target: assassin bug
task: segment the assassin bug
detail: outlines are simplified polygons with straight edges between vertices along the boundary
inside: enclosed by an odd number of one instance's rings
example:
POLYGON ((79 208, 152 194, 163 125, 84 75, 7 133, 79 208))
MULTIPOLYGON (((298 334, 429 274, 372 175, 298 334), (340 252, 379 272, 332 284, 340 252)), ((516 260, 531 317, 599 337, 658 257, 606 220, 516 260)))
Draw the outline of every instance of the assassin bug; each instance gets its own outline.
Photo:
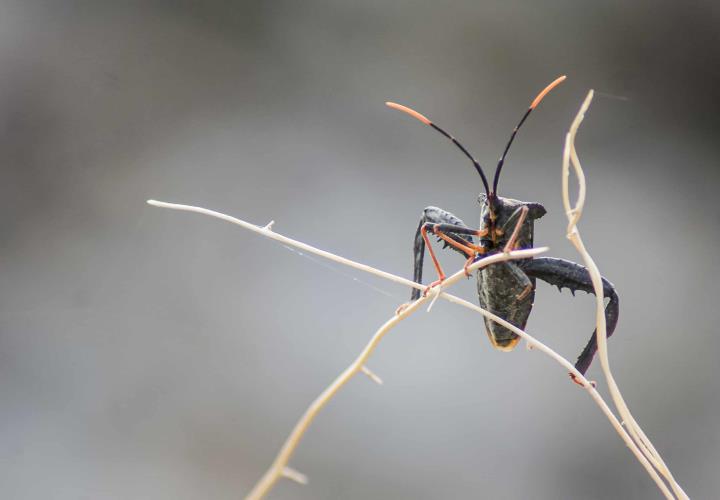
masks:
MULTIPOLYGON (((454 143, 471 161, 481 178, 485 192, 479 195, 480 211, 480 226, 477 230, 469 227, 460 219, 451 213, 434 206, 425 208, 414 238, 414 281, 421 284, 425 248, 427 247, 439 278, 428 286, 425 291, 445 280, 445 275, 430 244, 429 231, 447 246, 467 257, 465 270, 470 263, 495 253, 533 246, 534 221, 545 215, 546 209, 539 203, 522 201, 498 196, 497 192, 499 177, 509 149, 518 131, 530 114, 550 91, 565 80, 566 76, 560 76, 537 95, 514 130, 497 164, 491 189, 480 163, 454 137, 421 114, 407 107, 387 101, 387 106, 406 113, 437 131, 454 143)), ((549 257, 536 257, 530 259, 503 262, 479 270, 477 274, 477 287, 480 306, 507 320, 521 329, 525 328, 534 300, 536 279, 540 279, 561 289, 566 286, 573 294, 578 290, 595 293, 587 268, 571 261, 549 257)), ((493 346, 501 351, 512 351, 521 340, 515 333, 485 317, 486 331, 493 346)), ((615 330, 619 313, 619 299, 613 285, 603 277, 603 294, 609 301, 605 310, 608 338, 615 330)), ((575 367, 580 373, 585 374, 597 350, 596 331, 578 358, 575 367)), ((420 298, 420 290, 413 290, 411 301, 420 298)))

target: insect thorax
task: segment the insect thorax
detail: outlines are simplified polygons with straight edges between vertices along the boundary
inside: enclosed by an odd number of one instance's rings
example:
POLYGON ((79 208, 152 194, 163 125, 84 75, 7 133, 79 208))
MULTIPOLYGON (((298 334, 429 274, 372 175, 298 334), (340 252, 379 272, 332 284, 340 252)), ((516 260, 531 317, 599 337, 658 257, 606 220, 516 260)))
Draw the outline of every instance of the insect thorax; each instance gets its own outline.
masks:
POLYGON ((517 240, 516 248, 529 248, 533 246, 533 237, 534 219, 541 217, 545 213, 545 209, 538 203, 521 201, 509 198, 496 197, 494 201, 494 210, 491 212, 486 196, 481 194, 479 200, 481 204, 480 221, 480 228, 488 231, 487 236, 481 238, 481 244, 488 249, 488 253, 494 253, 503 249, 515 228, 518 221, 520 208, 526 205, 529 209, 528 215, 521 227, 517 240))

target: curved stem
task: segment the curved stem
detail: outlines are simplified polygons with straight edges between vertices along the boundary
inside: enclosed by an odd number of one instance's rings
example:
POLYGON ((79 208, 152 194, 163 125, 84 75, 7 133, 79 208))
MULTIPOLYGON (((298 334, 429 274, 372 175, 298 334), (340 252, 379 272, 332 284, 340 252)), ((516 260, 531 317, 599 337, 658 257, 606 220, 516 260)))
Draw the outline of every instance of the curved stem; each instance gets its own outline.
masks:
POLYGON ((599 269, 587 250, 581 238, 577 225, 582 215, 586 194, 586 179, 575 148, 576 134, 593 97, 593 91, 590 90, 571 126, 566 136, 562 167, 562 191, 563 203, 568 220, 567 237, 581 255, 591 277, 596 297, 596 333, 600 362, 612 398, 629 434, 646 459, 663 475, 674 492, 675 498, 688 500, 688 497, 674 478, 664 461, 632 415, 622 395, 611 371, 609 363, 602 279, 599 269), (569 167, 571 163, 578 181, 578 199, 573 207, 570 201, 569 188, 569 167))
MULTIPOLYGON (((307 429, 319 412, 332 398, 358 371, 362 371, 368 358, 388 331, 406 317, 414 312, 428 300, 441 297, 449 301, 478 312, 510 329, 527 341, 529 345, 544 353, 560 364, 563 368, 574 375, 607 417, 611 424, 667 498, 672 499, 672 495, 655 470, 623 427, 591 383, 567 360, 537 339, 497 316, 477 306, 443 291, 466 275, 465 270, 460 270, 434 289, 426 296, 414 302, 385 323, 375 334, 354 362, 336 378, 334 382, 317 397, 299 420, 270 467, 258 482, 246 498, 252 500, 263 498, 281 477, 297 478, 303 476, 289 469, 287 464, 307 429)), ((426 287, 415 282, 345 258, 278 234, 270 229, 271 224, 264 226, 258 226, 225 214, 199 207, 150 200, 147 202, 153 206, 197 213, 214 217, 240 226, 283 243, 395 282, 422 290, 426 287)), ((469 271, 504 260, 532 257, 547 250, 547 248, 535 248, 493 255, 474 263, 468 267, 469 271)))

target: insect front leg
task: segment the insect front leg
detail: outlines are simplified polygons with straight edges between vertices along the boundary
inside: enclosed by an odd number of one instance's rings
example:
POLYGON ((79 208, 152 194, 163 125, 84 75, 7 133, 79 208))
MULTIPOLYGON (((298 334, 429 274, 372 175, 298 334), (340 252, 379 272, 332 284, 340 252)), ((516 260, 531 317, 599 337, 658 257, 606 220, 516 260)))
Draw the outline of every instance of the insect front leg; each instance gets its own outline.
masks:
POLYGON ((512 251, 515 247, 520 230, 526 218, 529 211, 528 206, 521 206, 512 213, 501 229, 501 235, 507 231, 510 226, 514 224, 514 228, 512 233, 505 246, 504 251, 507 252, 512 251))
MULTIPOLYGON (((561 289, 565 287, 570 289, 573 293, 578 290, 593 294, 595 293, 589 273, 586 267, 576 263, 562 259, 547 257, 539 257, 518 263, 520 267, 528 276, 538 278, 561 289)), ((610 300, 605 309, 605 313, 607 329, 607 338, 612 335, 616 327, 619 315, 619 298, 613 285, 603 277, 603 295, 610 300)), ((597 350, 597 331, 594 331, 589 341, 578 358, 575 367, 583 376, 588 369, 597 350)))
MULTIPOLYGON (((474 256, 481 249, 473 244, 473 236, 478 236, 484 234, 482 231, 470 229, 463 221, 451 213, 436 207, 431 206, 425 208, 416 232, 413 251, 414 255, 414 267, 413 280, 418 283, 422 283, 422 275, 425 247, 427 247, 439 276, 439 281, 443 280, 445 276, 432 248, 429 241, 428 232, 435 234, 439 239, 444 240, 444 248, 450 247, 469 258, 474 256)), ((411 296, 411 301, 420 298, 420 290, 414 289, 411 296)))

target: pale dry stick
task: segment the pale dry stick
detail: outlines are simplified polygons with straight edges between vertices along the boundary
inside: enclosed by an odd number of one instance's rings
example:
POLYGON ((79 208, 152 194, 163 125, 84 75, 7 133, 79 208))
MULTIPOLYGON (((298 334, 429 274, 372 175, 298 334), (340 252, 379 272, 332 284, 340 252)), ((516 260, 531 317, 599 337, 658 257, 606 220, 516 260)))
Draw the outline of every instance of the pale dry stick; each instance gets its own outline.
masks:
MULTIPOLYGON (((602 359, 607 358, 607 345, 606 336, 602 335, 605 342, 604 356, 601 350, 601 365, 605 374, 611 394, 619 412, 631 434, 657 469, 663 474, 679 499, 688 499, 688 496, 673 476, 668 466, 638 423, 630 411, 610 370, 609 361, 603 363, 602 359)), ((587 266, 595 269, 598 281, 600 275, 597 267, 584 246, 576 228, 575 232, 569 236, 582 255, 584 251, 592 265, 587 266)), ((578 157, 574 147, 574 143, 571 143, 571 160, 575 170, 582 172, 578 157)), ((599 286, 597 280, 593 287, 599 286)), ((580 215, 581 211, 576 213, 580 215)))
POLYGON ((428 297, 428 295, 413 303, 389 320, 378 329, 356 360, 337 377, 313 402, 307 409, 293 429, 270 467, 246 497, 246 500, 258 500, 267 495, 277 481, 282 477, 286 476, 285 470, 290 459, 309 426, 320 411, 334 396, 357 372, 361 371, 367 360, 388 331, 398 323, 419 308, 428 297))
MULTIPOLYGON (((400 284, 423 290, 427 287, 413 281, 376 268, 372 267, 312 246, 308 244, 289 238, 270 229, 274 221, 265 226, 259 226, 219 212, 196 206, 164 202, 150 199, 146 202, 152 206, 196 213, 206 215, 226 221, 280 242, 286 245, 295 247, 320 256, 332 261, 381 277, 400 284)), ((511 258, 528 258, 543 252, 547 251, 547 247, 522 250, 510 252, 511 258)), ((477 269, 472 267, 468 269, 477 269)))
POLYGON ((593 91, 590 90, 566 136, 562 167, 562 191, 563 203, 568 220, 567 237, 581 255, 591 277, 596 297, 596 335, 601 366, 608 384, 609 391, 617 409, 629 433, 643 454, 666 479, 678 499, 688 499, 687 495, 675 479, 660 455, 630 412, 610 369, 607 345, 607 334, 604 307, 602 278, 597 266, 584 245, 577 227, 585 203, 586 183, 585 178, 574 143, 578 129, 593 98, 593 91), (569 167, 571 163, 579 184, 576 204, 572 207, 569 194, 569 167))
MULTIPOLYGON (((563 158, 563 200, 569 220, 567 236, 583 257, 590 272, 596 292, 601 281, 599 270, 584 246, 577 227, 577 223, 581 216, 585 198, 585 177, 574 144, 574 138, 592 99, 593 92, 590 91, 571 127, 566 137, 566 145, 563 158), (568 189, 569 165, 570 161, 578 178, 579 190, 578 200, 574 208, 570 209, 568 189)), ((609 390, 619 412, 629 432, 643 452, 670 484, 678 498, 687 498, 686 494, 675 480, 666 464, 651 442, 630 412, 622 396, 611 372, 607 355, 607 347, 606 334, 597 334, 602 369, 608 382, 609 390)), ((597 317, 597 332, 606 332, 605 318, 603 314, 597 317)), ((602 299, 598 298, 596 304, 598 315, 603 308, 602 299)))
MULTIPOLYGON (((270 467, 248 495, 245 500, 256 500, 264 497, 281 477, 285 477, 296 480, 305 476, 287 467, 289 461, 303 436, 318 413, 334 396, 346 384, 359 372, 369 373, 365 365, 368 359, 387 332, 403 319, 411 314, 427 301, 437 296, 443 288, 451 286, 465 276, 465 270, 460 270, 433 289, 433 293, 425 295, 402 310, 380 327, 355 361, 338 376, 312 403, 297 423, 270 467)), ((159 207, 195 212, 219 218, 239 225, 282 242, 351 266, 420 289, 426 288, 417 283, 344 258, 277 234, 266 227, 257 226, 224 214, 203 208, 148 200, 149 204, 159 207)), ((499 262, 515 259, 529 258, 545 252, 548 248, 534 248, 493 255, 474 263, 467 268, 468 272, 499 262)))
MULTIPOLYGON (((615 429, 647 471, 667 498, 672 499, 673 497, 654 469, 640 451, 599 394, 583 375, 578 372, 571 363, 541 342, 503 319, 464 300, 436 289, 433 298, 440 296, 450 301, 477 311, 491 319, 514 331, 526 340, 528 344, 539 349, 574 374, 584 388, 589 391, 595 401, 608 418, 615 429)), ((257 226, 227 215, 204 208, 149 200, 148 203, 154 206, 198 213, 213 216, 275 239, 284 243, 347 265, 419 289, 425 288, 421 285, 415 282, 330 253, 280 235, 269 230, 272 223, 263 227, 257 226)), ((253 490, 254 493, 260 484, 264 485, 259 496, 247 498, 262 498, 280 477, 286 477, 302 483, 306 481, 305 476, 291 469, 286 465, 270 468, 253 490)), ((360 370, 367 374, 367 368, 363 364, 360 370)), ((533 254, 547 249, 533 249, 533 254)), ((513 252, 513 255, 521 254, 526 251, 513 252)), ((445 281, 444 286, 448 285, 449 279, 445 281)), ((294 443, 295 448, 300 439, 294 443)), ((423 297, 423 303, 428 297, 423 297)))
MULTIPOLYGON (((465 271, 463 268, 432 289, 432 293, 426 294, 406 307, 401 309, 390 319, 379 328, 360 354, 351 365, 342 372, 311 404, 297 423, 270 467, 247 496, 245 500, 258 500, 263 498, 280 478, 284 476, 290 459, 308 428, 322 408, 329 403, 336 393, 352 379, 358 372, 362 372, 367 361, 385 335, 402 320, 414 312, 427 301, 442 294, 443 289, 451 286, 465 277, 465 271)), ((468 266, 467 272, 471 272, 483 267, 504 261, 531 257, 547 251, 547 247, 530 249, 491 255, 468 266)), ((417 288, 417 283, 411 282, 417 288)))
MULTIPOLYGON (((587 252, 580 238, 577 223, 581 217, 585 201, 586 189, 586 183, 584 173, 580 165, 574 144, 574 138, 588 108, 593 95, 591 90, 572 124, 569 133, 567 134, 563 158, 563 201, 568 219, 567 237, 583 256, 596 292, 597 290, 595 280, 600 276, 598 268, 587 252), (569 208, 570 204, 568 191, 569 171, 569 164, 571 160, 578 180, 579 190, 577 201, 574 208, 569 208)), ((666 475, 655 454, 640 437, 638 430, 642 431, 630 413, 622 397, 612 374, 609 370, 609 364, 604 364, 602 360, 607 358, 607 334, 596 333, 601 366, 608 382, 609 390, 618 410, 629 432, 644 454, 662 474, 666 475)), ((596 332, 606 332, 606 324, 604 315, 597 316, 598 309, 603 307, 600 303, 603 299, 596 299, 596 332)))
POLYGON ((577 370, 574 365, 543 343, 505 320, 465 300, 444 292, 440 295, 447 300, 475 311, 509 329, 526 340, 529 349, 537 349, 544 353, 569 371, 585 390, 586 389, 608 419, 613 427, 646 470, 666 498, 670 500, 675 499, 652 465, 636 444, 591 382, 586 379, 584 375, 577 370))

